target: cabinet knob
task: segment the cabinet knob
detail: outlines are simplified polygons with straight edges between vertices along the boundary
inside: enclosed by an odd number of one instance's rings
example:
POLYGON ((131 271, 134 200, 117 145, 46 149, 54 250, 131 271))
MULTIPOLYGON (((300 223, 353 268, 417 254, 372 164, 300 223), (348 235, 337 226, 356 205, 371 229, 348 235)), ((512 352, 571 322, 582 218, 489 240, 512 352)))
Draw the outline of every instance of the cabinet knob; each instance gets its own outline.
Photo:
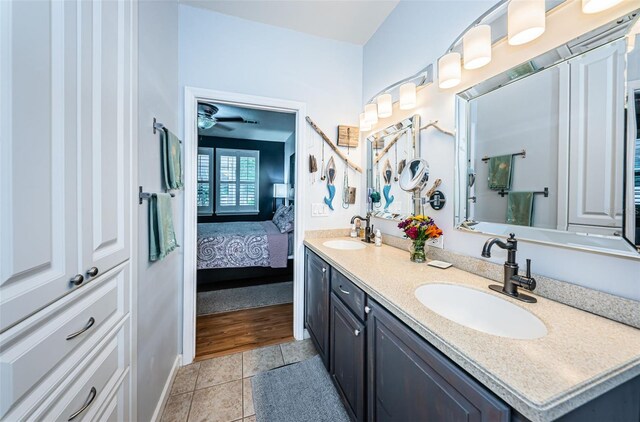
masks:
POLYGON ((357 336, 360 334, 360 330, 356 329, 354 331, 354 335, 357 336))
POLYGON ((78 274, 69 281, 76 286, 78 286, 82 284, 84 280, 84 278, 82 274, 78 274))
POLYGON ((364 310, 366 314, 369 314, 371 310, 372 309, 368 306, 365 306, 364 310))
POLYGON ((87 275, 91 277, 94 277, 98 275, 99 271, 97 267, 92 267, 87 271, 87 275))
POLYGON ((322 270, 323 273, 326 273, 327 269, 328 268, 323 267, 322 270))

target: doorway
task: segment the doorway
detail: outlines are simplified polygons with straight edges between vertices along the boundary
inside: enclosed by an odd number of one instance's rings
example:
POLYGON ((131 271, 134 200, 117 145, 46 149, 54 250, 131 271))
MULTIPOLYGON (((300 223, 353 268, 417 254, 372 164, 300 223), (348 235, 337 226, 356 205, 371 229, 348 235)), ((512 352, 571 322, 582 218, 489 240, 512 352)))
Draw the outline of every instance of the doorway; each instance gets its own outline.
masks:
MULTIPOLYGON (((294 153, 287 152, 282 164, 287 170, 287 181, 302 180, 304 165, 302 161, 306 154, 303 128, 306 108, 305 104, 292 101, 188 87, 185 90, 185 160, 185 207, 184 248, 183 365, 193 361, 196 355, 196 337, 197 325, 198 291, 198 264, 202 265, 198 257, 198 208, 198 192, 201 197, 205 185, 202 181, 198 187, 198 151, 203 125, 198 129, 198 112, 200 108, 201 124, 203 112, 202 104, 230 110, 245 110, 247 117, 237 116, 248 123, 242 125, 248 127, 256 120, 251 118, 252 114, 272 112, 285 116, 289 115, 294 126, 294 153)), ((305 217, 303 212, 304 196, 304 189, 299 189, 295 183, 284 197, 275 191, 284 187, 275 182, 271 188, 274 211, 288 205, 294 213, 292 244, 290 251, 294 259, 289 264, 293 273, 293 315, 292 326, 293 336, 299 340, 303 339, 304 263, 302 258, 304 250, 302 242, 304 237, 305 217)), ((224 198, 229 191, 220 192, 220 186, 209 185, 212 202, 206 203, 201 200, 200 205, 207 205, 211 208, 220 207, 220 198, 224 198)), ((233 155, 229 148, 220 148, 220 156, 214 151, 200 150, 201 155, 210 154, 210 160, 218 160, 222 154, 233 155)), ((281 324, 291 316, 291 310, 273 308, 281 324)), ((254 313, 239 316, 249 321, 260 316, 253 315, 259 309, 254 309, 254 313)), ((224 209, 216 213, 224 220, 224 209)), ((242 208, 242 212, 251 214, 252 210, 242 208)), ((254 153, 255 161, 259 162, 259 153, 254 153)), ((228 324, 228 322, 218 319, 217 323, 228 324)), ((244 160, 253 163, 254 159, 250 157, 244 160)), ((243 201, 243 206, 250 206, 249 202, 243 201)), ((244 187, 245 193, 252 190, 244 187)), ((214 279, 225 278, 215 275, 214 279)), ((234 269, 233 273, 243 273, 234 269)), ((233 123, 240 123, 239 118, 233 123)), ((232 288, 236 286, 226 285, 232 288)))

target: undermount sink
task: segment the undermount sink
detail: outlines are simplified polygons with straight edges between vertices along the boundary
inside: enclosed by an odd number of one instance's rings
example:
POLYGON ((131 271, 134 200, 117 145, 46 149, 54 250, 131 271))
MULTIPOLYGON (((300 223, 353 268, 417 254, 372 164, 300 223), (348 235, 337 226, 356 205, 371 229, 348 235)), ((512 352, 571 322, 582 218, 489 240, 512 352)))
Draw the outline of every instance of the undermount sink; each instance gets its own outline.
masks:
POLYGON ((415 290, 415 295, 422 304, 434 312, 457 323, 476 330, 493 335, 515 339, 535 339, 543 337, 547 334, 547 328, 541 320, 525 309, 494 295, 467 287, 449 284, 436 283, 421 286, 415 290))
POLYGON ((356 241, 344 240, 330 240, 323 243, 324 246, 335 249, 344 250, 358 250, 363 249, 367 246, 364 243, 356 241))

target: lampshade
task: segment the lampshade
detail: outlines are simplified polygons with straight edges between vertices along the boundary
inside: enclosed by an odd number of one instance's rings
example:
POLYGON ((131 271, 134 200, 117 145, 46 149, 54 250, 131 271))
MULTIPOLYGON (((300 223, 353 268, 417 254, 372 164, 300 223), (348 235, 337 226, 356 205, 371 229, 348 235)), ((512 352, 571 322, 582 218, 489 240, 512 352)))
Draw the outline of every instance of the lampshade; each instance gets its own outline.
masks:
POLYGON ((479 25, 470 29, 463 37, 463 49, 464 69, 476 69, 488 64, 491 60, 492 49, 491 28, 489 25, 479 25))
POLYGON ((274 191, 273 196, 275 198, 287 198, 288 194, 289 187, 288 184, 280 183, 275 183, 273 186, 274 191))
POLYGON ((448 89, 457 86, 461 80, 461 55, 457 51, 443 55, 438 61, 438 73, 439 87, 442 89, 448 89))
POLYGON ((364 113, 365 115, 365 121, 370 124, 375 124, 378 122, 377 105, 374 103, 370 104, 365 105, 364 113))
POLYGON ((537 38, 545 32, 546 18, 545 0, 511 0, 508 5, 508 23, 508 43, 511 45, 520 45, 531 41, 537 38))
POLYGON ((610 8, 620 3, 623 0, 582 0, 582 12, 588 14, 592 14, 600 12, 610 8))
POLYGON ((416 95, 416 86, 414 82, 409 82, 400 86, 399 91, 400 98, 399 103, 399 108, 402 110, 406 110, 411 109, 415 107, 417 102, 416 95))
POLYGON ((371 130, 371 124, 366 121, 365 117, 365 113, 360 113, 359 118, 359 127, 360 131, 367 131, 371 130))
POLYGON ((392 98, 391 94, 382 94, 377 97, 377 105, 378 117, 383 118, 390 117, 392 114, 392 98))

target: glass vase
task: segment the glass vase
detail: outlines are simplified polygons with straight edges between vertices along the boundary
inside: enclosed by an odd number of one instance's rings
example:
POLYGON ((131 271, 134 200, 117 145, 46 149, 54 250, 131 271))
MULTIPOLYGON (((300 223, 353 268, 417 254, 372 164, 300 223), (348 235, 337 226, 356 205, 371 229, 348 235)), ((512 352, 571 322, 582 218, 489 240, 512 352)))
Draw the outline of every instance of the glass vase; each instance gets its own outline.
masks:
POLYGON ((426 262, 426 256, 425 245, 426 241, 422 240, 415 240, 412 244, 410 251, 410 261, 418 263, 422 263, 426 262))

